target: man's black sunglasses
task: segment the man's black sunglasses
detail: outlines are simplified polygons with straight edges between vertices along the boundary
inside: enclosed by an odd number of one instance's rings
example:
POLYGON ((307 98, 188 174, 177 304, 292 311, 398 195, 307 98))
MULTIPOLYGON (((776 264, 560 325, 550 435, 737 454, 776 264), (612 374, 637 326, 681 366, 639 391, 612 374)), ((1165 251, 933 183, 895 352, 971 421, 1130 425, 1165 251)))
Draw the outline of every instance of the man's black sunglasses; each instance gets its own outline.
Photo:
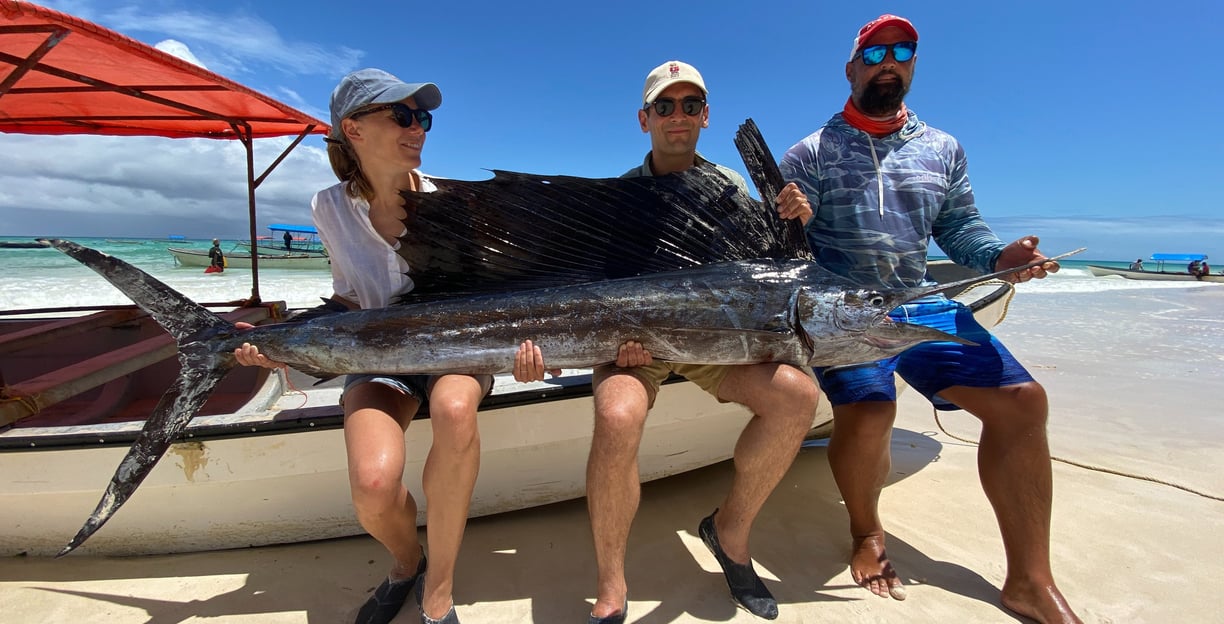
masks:
POLYGON ((414 109, 401 102, 395 102, 368 109, 353 114, 348 118, 355 119, 370 114, 386 110, 391 110, 393 119, 401 128, 411 128, 413 118, 417 121, 424 132, 428 132, 432 125, 432 115, 429 111, 422 109, 414 109))
MULTIPOLYGON (((680 108, 685 115, 692 116, 696 116, 701 113, 706 103, 705 99, 695 96, 690 96, 683 98, 680 102, 680 108)), ((658 98, 651 104, 647 104, 643 110, 647 110, 653 106, 656 113, 662 117, 667 117, 673 114, 676 109, 676 101, 671 98, 658 98)))

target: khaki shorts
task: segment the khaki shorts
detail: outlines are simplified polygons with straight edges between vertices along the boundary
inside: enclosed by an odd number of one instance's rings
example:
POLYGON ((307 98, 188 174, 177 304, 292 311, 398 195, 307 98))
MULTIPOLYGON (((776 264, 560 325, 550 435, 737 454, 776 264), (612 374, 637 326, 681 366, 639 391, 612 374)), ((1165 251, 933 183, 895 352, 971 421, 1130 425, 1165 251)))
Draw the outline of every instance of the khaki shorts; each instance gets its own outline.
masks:
POLYGON ((617 374, 629 374, 639 379, 646 388, 650 399, 650 406, 652 406, 662 383, 672 373, 679 375, 694 383, 723 403, 729 402, 718 397, 718 392, 722 382, 735 366, 729 365, 712 365, 684 364, 661 361, 655 361, 651 365, 623 368, 610 364, 597 366, 593 371, 593 377, 596 382, 617 374))

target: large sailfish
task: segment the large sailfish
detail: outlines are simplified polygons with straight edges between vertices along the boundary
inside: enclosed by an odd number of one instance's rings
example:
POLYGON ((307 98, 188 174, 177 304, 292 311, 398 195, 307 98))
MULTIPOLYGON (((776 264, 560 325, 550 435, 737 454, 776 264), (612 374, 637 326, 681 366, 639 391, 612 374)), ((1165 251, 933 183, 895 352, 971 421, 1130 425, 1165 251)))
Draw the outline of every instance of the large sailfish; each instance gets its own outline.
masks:
MULTIPOLYGON (((888 321, 888 311, 914 298, 1019 271, 1025 267, 938 287, 883 290, 857 287, 815 265, 797 226, 782 223, 768 204, 755 201, 711 167, 695 167, 685 172, 652 178, 592 179, 499 172, 486 182, 439 180, 435 193, 404 193, 407 214, 400 252, 408 261, 415 286, 400 304, 242 330, 126 262, 66 240, 47 242, 96 271, 146 311, 177 340, 182 373, 153 410, 89 519, 59 555, 67 554, 100 528, 132 494, 236 362, 232 350, 248 341, 272 359, 319 377, 373 371, 389 373, 497 373, 510 371, 519 342, 530 338, 543 349, 550 367, 581 368, 613 361, 622 341, 639 340, 656 359, 690 363, 747 364, 766 362, 827 366, 874 361, 925 341, 958 339, 933 329, 888 321)), ((781 183, 765 145, 749 121, 736 140, 763 198, 774 198, 781 183)))

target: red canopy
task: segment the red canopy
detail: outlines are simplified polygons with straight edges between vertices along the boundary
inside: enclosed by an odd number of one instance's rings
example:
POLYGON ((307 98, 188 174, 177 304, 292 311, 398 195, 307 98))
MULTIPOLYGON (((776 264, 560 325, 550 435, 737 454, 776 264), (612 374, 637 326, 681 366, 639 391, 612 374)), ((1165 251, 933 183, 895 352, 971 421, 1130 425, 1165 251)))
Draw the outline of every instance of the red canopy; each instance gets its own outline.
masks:
POLYGON ((17 0, 0 0, 0 131, 33 134, 86 134, 159 136, 172 138, 195 137, 228 139, 317 134, 328 132, 327 124, 221 76, 115 32, 63 13, 17 0))

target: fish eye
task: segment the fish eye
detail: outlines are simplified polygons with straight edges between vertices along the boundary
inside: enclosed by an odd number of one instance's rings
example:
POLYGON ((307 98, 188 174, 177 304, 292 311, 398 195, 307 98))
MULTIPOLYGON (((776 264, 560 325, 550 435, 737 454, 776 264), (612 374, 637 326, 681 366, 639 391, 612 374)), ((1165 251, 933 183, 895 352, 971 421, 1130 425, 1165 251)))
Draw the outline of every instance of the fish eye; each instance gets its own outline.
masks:
POLYGON ((868 300, 869 305, 876 307, 882 307, 885 303, 885 298, 882 294, 878 293, 871 293, 868 300))

